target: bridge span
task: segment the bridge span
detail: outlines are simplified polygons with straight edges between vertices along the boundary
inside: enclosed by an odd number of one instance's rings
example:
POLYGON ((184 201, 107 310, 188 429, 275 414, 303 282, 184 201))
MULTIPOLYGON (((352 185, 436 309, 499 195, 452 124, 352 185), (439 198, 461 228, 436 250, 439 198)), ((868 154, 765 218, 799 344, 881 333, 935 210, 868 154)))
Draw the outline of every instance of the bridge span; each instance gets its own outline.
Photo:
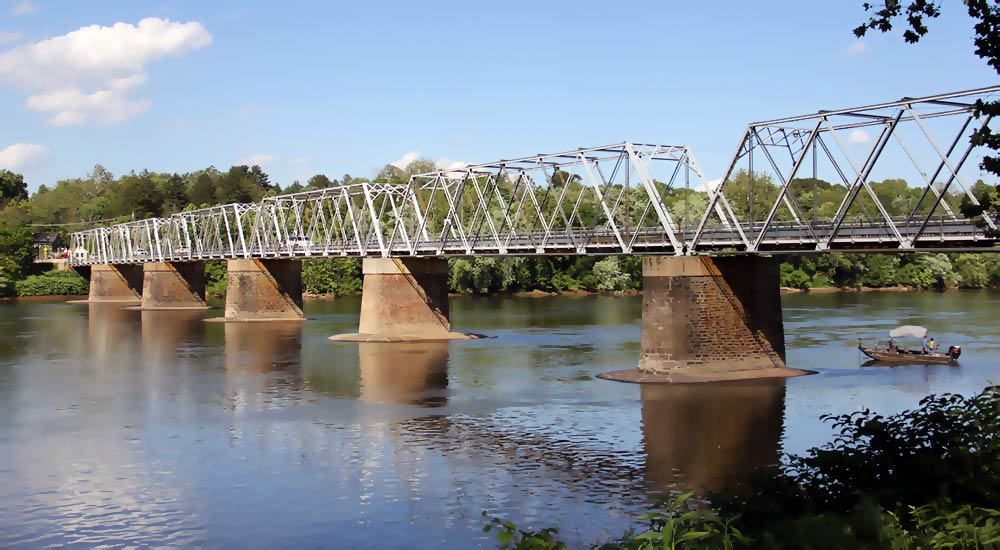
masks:
POLYGON ((204 308, 204 260, 228 260, 229 278, 225 319, 231 321, 301 319, 301 259, 348 256, 365 259, 360 333, 334 338, 367 341, 459 339, 473 336, 451 332, 448 310, 447 256, 643 255, 644 291, 642 351, 638 370, 613 376, 634 381, 724 379, 797 374, 785 367, 777 268, 773 255, 791 253, 991 251, 998 223, 972 190, 980 152, 968 138, 992 121, 975 104, 1000 92, 997 86, 748 124, 721 180, 707 180, 690 147, 626 142, 525 157, 413 175, 407 183, 364 182, 266 198, 256 204, 229 204, 73 233, 70 264, 90 274, 92 301, 135 300, 145 309, 204 308), (875 185, 878 177, 897 177, 902 170, 920 191, 891 197, 875 185), (822 194, 829 199, 821 209, 817 197, 822 194))

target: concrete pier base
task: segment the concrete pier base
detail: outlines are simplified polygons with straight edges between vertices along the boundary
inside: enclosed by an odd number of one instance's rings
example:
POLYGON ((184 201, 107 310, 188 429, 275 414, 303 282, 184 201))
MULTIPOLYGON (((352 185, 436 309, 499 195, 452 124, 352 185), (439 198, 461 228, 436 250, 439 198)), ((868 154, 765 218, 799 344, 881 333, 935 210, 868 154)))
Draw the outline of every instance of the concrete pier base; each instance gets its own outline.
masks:
POLYGON ((451 332, 447 287, 448 267, 445 259, 411 258, 366 258, 363 262, 363 291, 358 333, 340 334, 329 339, 339 341, 390 342, 477 339, 478 335, 451 332))
POLYGON ((302 309, 301 261, 297 260, 280 259, 254 260, 227 260, 227 284, 225 316, 221 318, 208 320, 228 322, 300 321, 305 319, 302 309))
POLYGON ((186 263, 153 262, 143 264, 143 281, 142 302, 139 310, 197 310, 208 309, 205 300, 205 263, 196 262, 186 263))
POLYGON ((714 258, 695 256, 651 257, 643 259, 643 307, 641 353, 638 368, 599 375, 603 378, 633 382, 698 382, 798 376, 809 372, 786 368, 777 261, 771 258, 743 256, 714 258))
POLYGON ((143 287, 143 269, 141 265, 118 264, 100 264, 89 266, 89 294, 87 300, 74 301, 71 303, 119 303, 124 305, 141 303, 141 295, 143 287))

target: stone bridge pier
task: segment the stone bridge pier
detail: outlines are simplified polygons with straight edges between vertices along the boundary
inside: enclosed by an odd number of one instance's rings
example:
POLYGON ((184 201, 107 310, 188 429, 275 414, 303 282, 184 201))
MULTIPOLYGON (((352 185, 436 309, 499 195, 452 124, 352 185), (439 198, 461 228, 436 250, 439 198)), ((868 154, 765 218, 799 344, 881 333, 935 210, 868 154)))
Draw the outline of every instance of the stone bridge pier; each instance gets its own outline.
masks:
POLYGON ((186 262, 182 263, 166 262, 152 262, 143 264, 143 280, 141 310, 174 310, 207 309, 205 298, 205 264, 200 262, 186 262))
POLYGON ((302 296, 302 260, 282 259, 236 259, 227 261, 227 286, 225 310, 225 317, 216 320, 233 322, 244 321, 299 321, 304 320, 302 296))
POLYGON ((359 332, 331 336, 334 341, 386 342, 476 339, 476 335, 452 332, 450 323, 448 295, 448 260, 436 258, 364 258, 363 263, 363 285, 359 332))
POLYGON ((698 256, 648 257, 643 259, 643 293, 641 351, 638 368, 602 374, 603 378, 634 382, 699 382, 797 376, 808 372, 786 367, 779 285, 778 262, 773 258, 753 256, 716 257, 698 256))
POLYGON ((143 289, 143 267, 139 265, 123 264, 99 264, 75 269, 83 276, 89 279, 89 292, 88 299, 79 302, 83 303, 140 303, 143 289))

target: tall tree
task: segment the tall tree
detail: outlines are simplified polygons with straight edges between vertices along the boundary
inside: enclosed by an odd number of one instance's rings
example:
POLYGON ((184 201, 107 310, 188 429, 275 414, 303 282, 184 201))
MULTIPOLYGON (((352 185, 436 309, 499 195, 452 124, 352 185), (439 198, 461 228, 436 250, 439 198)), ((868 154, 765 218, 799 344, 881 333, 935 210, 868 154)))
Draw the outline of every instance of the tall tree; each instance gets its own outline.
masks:
POLYGON ((0 171, 0 208, 11 201, 20 200, 24 200, 28 198, 27 187, 22 175, 5 169, 0 171))
POLYGON ((253 165, 250 169, 248 174, 251 179, 264 193, 272 188, 269 177, 259 165, 253 165))
POLYGON ((19 279, 26 274, 34 259, 34 254, 32 234, 26 227, 10 225, 0 222, 0 276, 4 276, 14 280, 19 279))
POLYGON ((186 185, 184 179, 179 174, 174 173, 160 183, 160 193, 163 199, 163 214, 170 215, 181 211, 186 207, 188 200, 186 185))
POLYGON ((330 187, 336 184, 332 181, 324 174, 317 174, 310 178, 307 183, 307 187, 310 189, 321 189, 330 187))
POLYGON ((261 172, 255 173, 247 165, 232 166, 229 171, 220 177, 216 190, 216 200, 218 204, 235 203, 246 203, 259 201, 272 186, 264 182, 267 176, 261 172), (262 173, 265 179, 261 178, 262 173))
POLYGON ((215 202, 215 182, 212 177, 207 173, 203 172, 197 178, 188 191, 187 195, 189 204, 199 207, 210 205, 215 202))
POLYGON ((114 180, 113 174, 107 170, 100 164, 96 164, 93 169, 90 178, 95 184, 107 184, 114 180))

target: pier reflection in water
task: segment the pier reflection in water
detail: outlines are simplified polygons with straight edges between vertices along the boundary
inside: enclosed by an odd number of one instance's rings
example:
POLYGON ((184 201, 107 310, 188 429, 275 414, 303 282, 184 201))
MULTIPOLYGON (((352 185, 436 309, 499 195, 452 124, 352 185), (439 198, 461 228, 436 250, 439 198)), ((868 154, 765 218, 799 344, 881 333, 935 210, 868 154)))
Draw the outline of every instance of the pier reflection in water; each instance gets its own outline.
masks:
POLYGON ((447 402, 446 389, 448 385, 447 371, 449 355, 449 342, 425 342, 421 343, 358 343, 360 379, 360 399, 365 402, 406 404, 433 407, 444 406, 447 402))
POLYGON ((149 367, 160 366, 168 368, 182 358, 191 357, 194 349, 200 345, 204 338, 205 325, 203 312, 191 310, 144 310, 140 312, 141 336, 141 349, 144 356, 143 364, 149 367))
POLYGON ((267 409, 294 404, 303 400, 302 349, 303 324, 299 322, 223 322, 226 380, 229 408, 235 411, 267 409))
POLYGON ((680 486, 702 492, 727 490, 751 476, 757 469, 778 463, 783 422, 785 394, 785 380, 759 380, 754 381, 707 384, 658 384, 641 386, 643 444, 646 454, 645 476, 650 489, 666 490, 680 486))

